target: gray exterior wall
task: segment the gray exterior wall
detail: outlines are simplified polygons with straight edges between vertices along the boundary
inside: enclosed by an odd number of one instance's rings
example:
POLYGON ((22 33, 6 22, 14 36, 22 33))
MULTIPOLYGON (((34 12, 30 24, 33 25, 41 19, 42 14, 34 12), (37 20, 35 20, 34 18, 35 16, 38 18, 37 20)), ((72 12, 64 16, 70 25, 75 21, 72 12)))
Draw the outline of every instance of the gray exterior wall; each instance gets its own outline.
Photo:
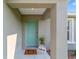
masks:
POLYGON ((17 52, 16 52, 18 49, 21 49, 22 46, 21 40, 22 40, 22 27, 21 26, 22 25, 20 20, 20 15, 18 15, 18 13, 15 13, 12 8, 12 9, 7 6, 7 4, 4 2, 3 11, 4 11, 3 16, 4 18, 3 18, 3 33, 4 35, 3 35, 3 42, 4 42, 3 47, 5 49, 3 50, 4 52, 3 52, 3 57, 4 59, 13 59, 14 58, 14 59, 17 59, 16 55, 17 55, 17 52), (15 41, 16 43, 13 44, 10 44, 10 42, 9 41, 15 41), (10 58, 11 55, 12 57, 10 58), (8 53, 10 53, 9 55, 8 53), (14 46, 14 45, 16 45, 14 46), (15 55, 13 56, 13 55, 15 55), (11 48, 12 47, 12 48, 11 48), (13 54, 14 53, 14 54, 13 54))

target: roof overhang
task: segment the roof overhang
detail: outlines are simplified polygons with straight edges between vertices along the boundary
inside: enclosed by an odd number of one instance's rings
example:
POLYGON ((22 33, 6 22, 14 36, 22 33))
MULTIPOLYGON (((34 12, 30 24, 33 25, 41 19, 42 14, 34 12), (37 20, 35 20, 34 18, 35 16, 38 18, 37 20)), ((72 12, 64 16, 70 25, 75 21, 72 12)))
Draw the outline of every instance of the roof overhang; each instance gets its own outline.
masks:
POLYGON ((67 13, 68 17, 72 17, 76 18, 76 13, 68 13, 68 15, 67 13))
POLYGON ((57 0, 8 0, 7 3, 7 4, 13 8, 51 8, 53 4, 56 4, 57 0))

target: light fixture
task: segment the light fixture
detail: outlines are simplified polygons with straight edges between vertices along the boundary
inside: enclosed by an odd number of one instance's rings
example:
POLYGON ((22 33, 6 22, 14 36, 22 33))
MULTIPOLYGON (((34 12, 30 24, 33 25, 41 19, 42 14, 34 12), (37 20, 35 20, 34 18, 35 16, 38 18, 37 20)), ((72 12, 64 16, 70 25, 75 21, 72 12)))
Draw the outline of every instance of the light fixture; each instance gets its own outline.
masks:
POLYGON ((31 9, 34 10, 34 8, 31 9))

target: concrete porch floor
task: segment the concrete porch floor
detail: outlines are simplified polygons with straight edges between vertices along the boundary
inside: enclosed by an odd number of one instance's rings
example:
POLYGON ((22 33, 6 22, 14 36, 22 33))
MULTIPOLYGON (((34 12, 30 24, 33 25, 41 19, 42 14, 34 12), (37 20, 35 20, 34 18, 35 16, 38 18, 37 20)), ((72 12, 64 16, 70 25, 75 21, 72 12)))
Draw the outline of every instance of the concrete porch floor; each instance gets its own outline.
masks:
POLYGON ((45 52, 42 54, 37 53, 37 55, 24 55, 24 50, 20 49, 17 49, 16 54, 14 57, 15 57, 16 55, 17 59, 50 59, 50 57, 47 52, 45 52))

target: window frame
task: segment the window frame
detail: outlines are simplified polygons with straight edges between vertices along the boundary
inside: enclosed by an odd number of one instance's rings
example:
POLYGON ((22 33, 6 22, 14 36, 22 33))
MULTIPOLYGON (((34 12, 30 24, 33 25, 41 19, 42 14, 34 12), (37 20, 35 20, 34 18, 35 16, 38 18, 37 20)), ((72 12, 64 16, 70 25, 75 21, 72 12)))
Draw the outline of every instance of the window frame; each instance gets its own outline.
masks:
POLYGON ((76 36, 75 31, 73 32, 73 30, 75 30, 75 25, 76 23, 75 23, 75 18, 69 18, 67 19, 67 40, 68 40, 68 43, 75 44, 76 43, 75 36, 76 36), (69 34, 68 34, 69 31, 69 34), (68 36, 68 35, 70 35, 68 36), (74 23, 73 23, 74 22, 74 23), (74 26, 73 26, 74 25, 74 26), (74 29, 73 28, 74 28, 74 29), (68 39, 69 39, 69 40, 68 39))

